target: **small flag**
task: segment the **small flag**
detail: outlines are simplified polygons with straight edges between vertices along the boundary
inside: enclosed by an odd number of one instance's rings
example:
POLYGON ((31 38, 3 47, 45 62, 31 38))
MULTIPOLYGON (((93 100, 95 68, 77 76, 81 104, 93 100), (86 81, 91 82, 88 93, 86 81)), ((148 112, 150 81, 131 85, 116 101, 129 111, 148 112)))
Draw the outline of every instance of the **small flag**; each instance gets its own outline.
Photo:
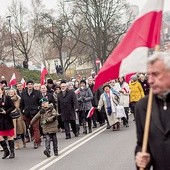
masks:
POLYGON ((21 81, 20 81, 23 86, 24 90, 26 86, 26 82, 24 78, 22 78, 21 81))
POLYGON ((14 72, 9 82, 9 87, 15 86, 17 83, 16 76, 14 72))
POLYGON ((79 88, 74 91, 76 95, 80 93, 80 89, 79 88))
POLYGON ((94 114, 95 108, 93 106, 89 111, 87 115, 87 118, 93 117, 91 116, 94 114))

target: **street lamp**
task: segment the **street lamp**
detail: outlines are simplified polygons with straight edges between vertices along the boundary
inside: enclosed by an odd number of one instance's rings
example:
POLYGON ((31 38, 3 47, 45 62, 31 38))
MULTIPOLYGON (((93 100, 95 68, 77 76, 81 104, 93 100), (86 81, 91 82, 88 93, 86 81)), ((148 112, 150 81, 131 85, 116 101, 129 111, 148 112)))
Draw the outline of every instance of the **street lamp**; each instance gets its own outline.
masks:
POLYGON ((14 67, 16 66, 15 61, 14 51, 13 42, 11 28, 11 16, 8 16, 6 17, 9 23, 9 29, 11 42, 12 51, 12 55, 13 59, 14 67))

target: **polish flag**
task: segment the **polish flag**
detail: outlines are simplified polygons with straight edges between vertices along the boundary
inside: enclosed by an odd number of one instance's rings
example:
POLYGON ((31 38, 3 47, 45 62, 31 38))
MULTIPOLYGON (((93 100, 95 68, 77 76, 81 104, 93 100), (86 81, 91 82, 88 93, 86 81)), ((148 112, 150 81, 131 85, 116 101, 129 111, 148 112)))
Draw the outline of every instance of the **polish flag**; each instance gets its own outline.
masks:
POLYGON ((76 95, 80 93, 80 89, 79 88, 74 91, 76 95))
POLYGON ((9 87, 15 86, 17 83, 16 76, 14 72, 9 82, 9 87))
POLYGON ((24 90, 26 86, 26 82, 24 78, 22 78, 21 81, 20 81, 23 86, 24 90))
POLYGON ((48 73, 48 72, 44 65, 42 63, 41 66, 41 70, 40 81, 41 85, 44 85, 45 83, 45 78, 48 73))
POLYGON ((95 108, 93 106, 89 111, 87 115, 87 118, 93 117, 91 116, 94 114, 95 108))
POLYGON ((147 0, 147 2, 142 11, 142 12, 134 22, 130 28, 117 47, 115 48, 106 61, 96 77, 96 79, 94 89, 95 90, 100 86, 112 79, 118 78, 120 76, 124 76, 124 75, 136 72, 142 72, 146 71, 146 67, 148 52, 149 48, 155 48, 156 45, 159 45, 160 41, 160 33, 162 21, 163 1, 164 0, 147 0))

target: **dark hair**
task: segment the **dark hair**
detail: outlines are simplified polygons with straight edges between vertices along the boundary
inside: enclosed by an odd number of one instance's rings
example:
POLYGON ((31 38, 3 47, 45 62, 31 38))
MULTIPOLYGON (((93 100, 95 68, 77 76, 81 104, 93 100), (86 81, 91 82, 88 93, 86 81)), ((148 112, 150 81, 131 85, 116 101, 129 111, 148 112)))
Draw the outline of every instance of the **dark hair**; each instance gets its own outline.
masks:
POLYGON ((105 87, 109 87, 111 90, 111 86, 109 84, 105 84, 103 85, 103 89, 104 91, 105 87))
POLYGON ((80 82, 80 84, 83 83, 86 85, 86 80, 82 79, 80 82))
POLYGON ((47 82, 47 84, 53 84, 53 80, 52 79, 48 79, 47 82))
POLYGON ((57 86, 54 87, 54 91, 56 91, 56 89, 60 89, 61 91, 61 87, 57 85, 57 86))
POLYGON ((65 84, 66 84, 66 80, 61 80, 61 83, 60 84, 64 83, 65 84))

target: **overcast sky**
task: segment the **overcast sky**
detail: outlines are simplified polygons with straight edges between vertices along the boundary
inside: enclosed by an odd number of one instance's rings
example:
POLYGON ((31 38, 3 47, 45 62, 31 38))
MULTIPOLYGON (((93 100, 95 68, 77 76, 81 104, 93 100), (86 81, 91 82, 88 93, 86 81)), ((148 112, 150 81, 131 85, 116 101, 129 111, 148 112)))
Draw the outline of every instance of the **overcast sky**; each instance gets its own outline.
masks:
MULTIPOLYGON (((7 7, 11 4, 12 0, 0 0, 0 15, 6 16, 8 15, 7 12, 7 7)), ((48 8, 50 9, 55 7, 56 5, 57 7, 57 0, 43 0, 44 5, 48 8)), ((132 4, 138 5, 140 10, 141 10, 144 5, 145 4, 147 0, 126 0, 132 4)), ((164 9, 166 10, 170 10, 170 0, 165 0, 165 2, 164 9)), ((31 0, 21 0, 23 1, 25 6, 30 6, 31 0)))

